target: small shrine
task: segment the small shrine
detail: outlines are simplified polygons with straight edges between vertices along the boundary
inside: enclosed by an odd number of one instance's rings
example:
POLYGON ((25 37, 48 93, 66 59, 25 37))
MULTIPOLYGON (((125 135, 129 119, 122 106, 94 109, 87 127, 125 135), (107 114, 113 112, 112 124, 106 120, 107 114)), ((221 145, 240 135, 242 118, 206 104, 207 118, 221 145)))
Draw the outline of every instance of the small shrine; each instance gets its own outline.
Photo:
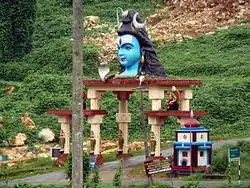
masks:
POLYGON ((207 167, 211 166, 212 156, 212 146, 213 142, 209 141, 209 130, 203 127, 199 126, 199 122, 194 118, 192 113, 191 118, 186 120, 183 127, 176 131, 176 136, 174 144, 173 142, 174 155, 174 159, 172 169, 177 172, 204 172, 207 167))

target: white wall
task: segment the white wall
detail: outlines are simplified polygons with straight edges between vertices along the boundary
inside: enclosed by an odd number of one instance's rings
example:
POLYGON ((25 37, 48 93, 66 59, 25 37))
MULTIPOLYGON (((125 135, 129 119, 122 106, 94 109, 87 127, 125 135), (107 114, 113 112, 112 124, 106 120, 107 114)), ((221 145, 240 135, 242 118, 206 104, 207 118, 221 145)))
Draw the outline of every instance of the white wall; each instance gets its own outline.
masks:
POLYGON ((198 159, 198 166, 206 166, 207 165, 207 161, 208 155, 206 154, 208 154, 206 150, 202 150, 198 151, 198 155, 197 153, 198 157, 197 155, 198 159), (204 153, 203 157, 200 157, 200 152, 203 151, 204 153))
POLYGON ((187 162, 187 166, 190 166, 190 150, 179 150, 178 155, 178 165, 176 166, 181 166, 182 165, 182 161, 184 158, 187 162), (187 152, 188 153, 187 157, 182 157, 182 152, 187 152))
POLYGON ((199 142, 207 142, 208 140, 208 133, 206 132, 202 132, 204 133, 196 133, 196 141, 199 142), (203 139, 202 137, 203 135, 203 139))
MULTIPOLYGON (((177 141, 180 142, 190 142, 190 133, 188 132, 186 133, 177 133, 177 141), (184 134, 186 137, 186 139, 184 139, 184 134)), ((192 132, 191 134, 191 142, 192 140, 192 132)))

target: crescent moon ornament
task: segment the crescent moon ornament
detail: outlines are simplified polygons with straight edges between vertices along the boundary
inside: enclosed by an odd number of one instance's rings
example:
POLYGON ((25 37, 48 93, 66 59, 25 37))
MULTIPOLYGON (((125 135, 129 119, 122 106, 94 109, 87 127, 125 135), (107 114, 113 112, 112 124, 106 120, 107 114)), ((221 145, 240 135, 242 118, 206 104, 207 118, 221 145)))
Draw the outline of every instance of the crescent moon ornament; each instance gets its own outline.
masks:
POLYGON ((124 11, 123 10, 122 16, 125 17, 128 15, 128 10, 124 11))
POLYGON ((146 23, 146 21, 143 23, 136 22, 138 21, 136 19, 139 13, 138 12, 134 14, 133 18, 133 22, 132 22, 135 28, 140 29, 145 27, 146 23))

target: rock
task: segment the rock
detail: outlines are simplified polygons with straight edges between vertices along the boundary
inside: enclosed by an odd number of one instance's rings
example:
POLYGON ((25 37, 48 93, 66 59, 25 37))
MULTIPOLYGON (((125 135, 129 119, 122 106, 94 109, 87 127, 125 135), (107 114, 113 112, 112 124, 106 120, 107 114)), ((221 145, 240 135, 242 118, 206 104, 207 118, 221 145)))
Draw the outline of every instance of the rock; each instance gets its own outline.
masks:
POLYGON ((5 147, 9 147, 10 146, 8 141, 7 140, 3 140, 3 144, 5 147))
POLYGON ((188 41, 193 39, 193 37, 188 35, 183 35, 183 39, 184 41, 188 41))
POLYGON ((134 151, 141 150, 144 146, 144 142, 141 142, 137 141, 135 142, 134 142, 128 145, 129 150, 134 151))
POLYGON ((245 4, 245 1, 243 0, 239 0, 238 4, 239 2, 239 5, 241 5, 245 4))
POLYGON ((21 116, 21 121, 26 127, 27 128, 31 130, 34 129, 36 129, 36 126, 32 119, 29 117, 29 113, 27 112, 25 112, 23 116, 22 118, 21 116))
POLYGON ((222 27, 217 27, 216 29, 219 31, 223 30, 227 30, 229 27, 230 26, 226 26, 222 27))
POLYGON ((37 155, 39 156, 37 157, 44 158, 48 158, 50 155, 51 154, 41 153, 37 155))
POLYGON ((211 32, 205 33, 205 35, 212 35, 216 33, 213 31, 211 32))
POLYGON ((14 86, 7 85, 5 88, 6 93, 7 95, 11 95, 13 92, 15 88, 14 86))
POLYGON ((27 136, 26 135, 22 133, 18 133, 15 137, 14 141, 11 143, 9 144, 12 146, 16 146, 14 147, 19 146, 24 146, 25 144, 26 139, 27 141, 27 136))
POLYGON ((102 147, 103 150, 108 150, 113 149, 117 147, 117 145, 116 141, 113 141, 109 140, 107 141, 102 141, 102 145, 101 143, 102 147))
POLYGON ((55 135, 51 129, 47 128, 43 129, 38 133, 39 140, 40 139, 44 142, 46 143, 54 140, 55 136, 55 135))
POLYGON ((26 154, 28 150, 28 146, 24 146, 20 147, 17 147, 16 149, 18 153, 22 154, 26 154))
POLYGON ((13 155, 17 153, 17 151, 14 147, 13 149, 2 149, 1 151, 2 155, 13 155))
POLYGON ((40 152, 47 152, 51 149, 49 147, 49 149, 45 147, 40 147, 40 152))
POLYGON ((117 152, 117 148, 112 148, 114 149, 104 150, 103 149, 102 154, 110 153, 113 152, 117 152))
POLYGON ((87 26, 91 26, 96 25, 99 23, 100 19, 100 17, 96 16, 87 16, 86 18, 87 22, 87 26))
POLYGON ((0 129, 5 127, 4 126, 4 125, 0 123, 0 129))
POLYGON ((180 42, 181 42, 185 39, 183 39, 183 35, 181 34, 176 34, 175 37, 175 41, 180 42))
POLYGON ((35 156, 32 152, 28 152, 25 157, 26 157, 26 159, 34 158, 36 155, 35 156))

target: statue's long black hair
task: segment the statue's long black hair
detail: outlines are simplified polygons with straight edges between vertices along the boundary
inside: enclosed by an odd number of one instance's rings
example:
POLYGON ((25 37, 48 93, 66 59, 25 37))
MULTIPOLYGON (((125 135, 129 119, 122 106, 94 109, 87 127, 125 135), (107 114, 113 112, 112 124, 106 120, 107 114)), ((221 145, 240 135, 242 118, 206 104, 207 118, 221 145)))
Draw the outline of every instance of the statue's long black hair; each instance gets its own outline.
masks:
MULTIPOLYGON (((125 11, 123 14, 122 22, 118 29, 118 35, 120 36, 126 34, 130 34, 137 38, 139 42, 141 50, 141 52, 144 56, 144 61, 143 65, 141 62, 140 66, 141 70, 140 74, 151 75, 153 75, 163 77, 167 77, 167 73, 165 72, 164 68, 160 63, 156 56, 156 52, 151 41, 148 36, 147 31, 146 33, 145 27, 138 27, 138 25, 142 25, 143 24, 143 20, 137 12, 133 11, 129 10, 131 11, 125 11), (135 23, 135 19, 136 21, 138 24, 135 23)), ((121 67, 121 72, 123 72, 125 68, 121 67)))

